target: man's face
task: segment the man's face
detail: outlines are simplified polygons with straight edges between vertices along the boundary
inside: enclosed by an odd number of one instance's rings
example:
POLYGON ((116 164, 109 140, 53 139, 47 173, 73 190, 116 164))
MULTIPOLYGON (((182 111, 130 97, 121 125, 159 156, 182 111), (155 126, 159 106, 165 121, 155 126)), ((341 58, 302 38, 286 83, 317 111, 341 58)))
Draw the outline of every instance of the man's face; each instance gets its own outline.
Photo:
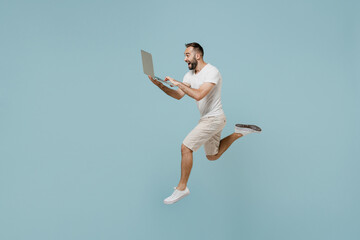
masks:
POLYGON ((184 52, 185 57, 184 61, 188 63, 188 66, 189 70, 194 70, 196 67, 198 63, 198 61, 196 59, 196 54, 193 48, 194 47, 188 47, 187 49, 186 47, 185 54, 184 52))

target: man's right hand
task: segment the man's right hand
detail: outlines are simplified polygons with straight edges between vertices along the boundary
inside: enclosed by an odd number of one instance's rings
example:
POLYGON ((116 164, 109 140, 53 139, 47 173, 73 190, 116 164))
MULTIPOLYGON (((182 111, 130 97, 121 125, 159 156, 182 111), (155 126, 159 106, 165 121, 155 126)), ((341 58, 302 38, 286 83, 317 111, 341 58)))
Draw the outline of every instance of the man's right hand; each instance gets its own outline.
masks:
POLYGON ((159 87, 161 87, 162 83, 154 79, 149 75, 148 74, 149 79, 156 85, 159 87))
POLYGON ((176 90, 166 87, 163 84, 163 83, 153 78, 149 75, 148 74, 149 79, 164 92, 168 95, 178 100, 180 100, 184 95, 184 94, 180 88, 176 90))

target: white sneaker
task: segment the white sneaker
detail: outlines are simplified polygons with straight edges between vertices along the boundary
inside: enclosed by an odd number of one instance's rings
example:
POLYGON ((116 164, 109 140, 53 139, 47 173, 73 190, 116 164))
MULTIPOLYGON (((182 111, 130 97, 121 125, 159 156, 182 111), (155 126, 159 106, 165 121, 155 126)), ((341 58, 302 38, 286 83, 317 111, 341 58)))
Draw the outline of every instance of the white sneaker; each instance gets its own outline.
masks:
POLYGON ((172 204, 178 201, 186 196, 190 194, 190 192, 188 188, 186 186, 186 189, 182 191, 179 190, 174 187, 175 190, 174 191, 171 196, 170 196, 164 200, 164 204, 172 204))
POLYGON ((261 128, 255 125, 236 124, 235 127, 235 133, 240 133, 244 136, 250 133, 260 133, 262 131, 261 128))

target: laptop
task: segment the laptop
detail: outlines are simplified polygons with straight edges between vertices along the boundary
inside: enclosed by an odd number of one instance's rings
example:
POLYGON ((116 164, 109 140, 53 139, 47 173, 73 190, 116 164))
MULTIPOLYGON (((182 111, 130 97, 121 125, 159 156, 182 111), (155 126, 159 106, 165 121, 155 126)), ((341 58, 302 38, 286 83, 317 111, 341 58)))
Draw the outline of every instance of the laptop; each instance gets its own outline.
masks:
POLYGON ((154 79, 165 84, 166 84, 171 87, 174 87, 171 83, 160 78, 154 75, 154 70, 153 66, 152 55, 149 53, 143 50, 141 50, 142 62, 143 66, 143 70, 144 74, 149 75, 154 79))

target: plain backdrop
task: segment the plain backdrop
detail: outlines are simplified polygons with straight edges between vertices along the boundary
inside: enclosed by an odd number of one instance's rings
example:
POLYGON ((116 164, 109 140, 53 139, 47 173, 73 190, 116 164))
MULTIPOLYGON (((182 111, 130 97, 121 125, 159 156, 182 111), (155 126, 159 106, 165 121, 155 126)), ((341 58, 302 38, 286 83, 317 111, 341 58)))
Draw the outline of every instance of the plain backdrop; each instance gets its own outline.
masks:
POLYGON ((359 216, 360 126, 360 82, 360 5, 358 1, 323 0, 187 1, 36 1, 0 0, 0 239, 8 240, 177 239, 241 239, 253 240, 274 239, 279 240, 360 239, 359 216), (219 69, 223 77, 222 102, 228 122, 222 136, 232 133, 235 123, 256 124, 263 128, 263 133, 249 135, 239 140, 216 162, 207 161, 202 148, 194 154, 194 166, 189 180, 190 196, 169 207, 162 200, 170 195, 180 176, 180 145, 187 134, 197 124, 199 114, 194 100, 187 96, 180 101, 168 97, 149 81, 142 71, 140 49, 153 53, 155 72, 160 77, 170 76, 181 81, 188 69, 184 61, 184 43, 198 41, 205 49, 204 59, 219 69))

